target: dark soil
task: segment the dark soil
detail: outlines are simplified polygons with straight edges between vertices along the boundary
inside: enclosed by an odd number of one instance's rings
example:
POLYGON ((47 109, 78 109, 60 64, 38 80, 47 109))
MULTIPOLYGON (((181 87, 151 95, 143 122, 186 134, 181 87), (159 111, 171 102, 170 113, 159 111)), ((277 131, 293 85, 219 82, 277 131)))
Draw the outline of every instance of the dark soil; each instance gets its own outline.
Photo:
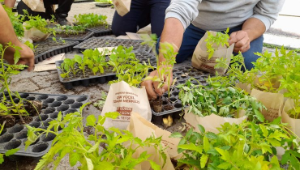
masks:
POLYGON ((34 170, 39 160, 39 158, 25 157, 16 157, 12 156, 10 159, 6 157, 4 157, 4 161, 1 165, 0 163, 0 169, 3 170, 34 170), (13 159, 14 158, 16 159, 13 159))
POLYGON ((51 39, 46 39, 46 40, 42 42, 34 43, 34 44, 36 47, 34 54, 35 52, 35 56, 45 52, 56 48, 60 48, 62 46, 67 45, 63 43, 58 41, 59 42, 56 42, 51 39))
POLYGON ((85 33, 71 34, 64 34, 66 33, 57 34, 58 37, 65 38, 79 38, 77 39, 84 38, 85 37, 87 32, 83 32, 85 33))
POLYGON ((162 112, 163 108, 163 101, 161 97, 158 97, 158 98, 154 100, 150 100, 150 105, 153 110, 158 113, 161 112, 162 112))
POLYGON ((163 107, 164 109, 164 110, 168 111, 166 110, 170 110, 174 109, 174 106, 172 104, 169 103, 163 107))
POLYGON ((0 116, 0 124, 3 124, 5 121, 5 128, 8 128, 13 126, 16 124, 26 124, 32 121, 33 117, 37 115, 41 112, 42 107, 42 103, 39 101, 29 101, 25 103, 24 104, 24 108, 29 114, 29 116, 22 116, 22 120, 20 117, 20 115, 12 115, 0 116))

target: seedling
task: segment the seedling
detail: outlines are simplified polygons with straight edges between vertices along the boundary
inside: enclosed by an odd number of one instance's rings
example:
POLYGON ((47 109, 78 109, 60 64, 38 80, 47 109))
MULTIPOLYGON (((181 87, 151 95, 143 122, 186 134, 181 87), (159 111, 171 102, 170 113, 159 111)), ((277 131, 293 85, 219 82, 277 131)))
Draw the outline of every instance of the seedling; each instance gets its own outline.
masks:
POLYGON ((88 28, 99 26, 107 26, 107 16, 103 15, 93 14, 95 13, 91 13, 89 14, 82 14, 76 15, 74 16, 75 20, 75 23, 79 25, 82 25, 88 28))
POLYGON ((18 37, 20 38, 24 36, 24 29, 22 24, 21 17, 18 15, 14 15, 16 14, 12 12, 12 8, 9 8, 5 6, 2 7, 5 9, 5 10, 13 26, 15 32, 17 36, 18 37))
POLYGON ((72 167, 78 162, 80 163, 80 169, 90 170, 97 169, 134 169, 136 165, 138 165, 144 162, 150 162, 151 167, 155 170, 162 169, 156 163, 149 159, 150 155, 146 151, 140 154, 138 158, 134 158, 133 155, 139 148, 149 147, 153 147, 156 152, 160 153, 161 159, 165 163, 166 157, 161 145, 161 138, 150 137, 143 141, 138 138, 133 136, 133 134, 126 130, 120 130, 114 127, 107 129, 103 126, 104 122, 108 118, 116 119, 119 115, 119 112, 111 112, 107 113, 103 116, 98 116, 98 120, 94 115, 89 115, 86 119, 86 123, 84 124, 82 114, 83 107, 87 105, 87 103, 80 108, 80 112, 78 112, 67 114, 63 119, 61 111, 58 115, 57 119, 50 122, 47 129, 36 128, 27 126, 28 130, 28 139, 25 143, 26 147, 33 143, 43 135, 47 135, 50 133, 56 135, 51 148, 42 158, 35 168, 37 170, 41 170, 51 163, 54 163, 54 169, 58 166, 60 162, 65 156, 69 155, 69 162, 72 167), (84 125, 93 128, 95 132, 87 136, 84 132, 84 125), (59 133, 58 131, 59 127, 63 129, 59 133))
POLYGON ((219 133, 206 132, 203 126, 199 125, 198 126, 200 133, 195 132, 191 129, 183 136, 177 132, 172 134, 171 137, 181 138, 178 147, 178 152, 183 153, 184 157, 178 160, 178 164, 177 169, 183 168, 183 166, 189 169, 224 169, 228 170, 231 169, 241 169, 245 170, 262 169, 270 170, 277 169, 281 169, 280 165, 288 165, 290 169, 298 169, 300 165, 299 144, 295 139, 297 137, 289 135, 289 131, 286 125, 281 124, 280 118, 276 118, 273 122, 269 123, 258 124, 254 122, 245 121, 238 125, 226 123, 219 129, 219 133), (286 150, 280 162, 277 157, 276 147, 282 147, 286 150))
POLYGON ((208 59, 211 59, 215 51, 220 45, 224 47, 225 45, 228 46, 229 46, 228 39, 229 41, 229 34, 228 36, 229 30, 229 28, 227 28, 224 34, 220 32, 217 32, 216 35, 214 35, 210 32, 208 32, 208 35, 206 41, 205 39, 207 50, 207 51, 209 54, 208 59))
POLYGON ((95 0, 95 2, 102 3, 113 4, 112 0, 95 0))
POLYGON ((105 103, 105 101, 107 97, 107 93, 103 91, 101 93, 101 99, 94 103, 93 105, 98 108, 101 109, 102 109, 105 103))
POLYGON ((179 98, 182 102, 183 105, 189 105, 189 109, 188 112, 191 112, 202 117, 208 116, 214 114, 223 117, 227 117, 234 118, 239 112, 243 110, 248 117, 249 120, 258 120, 262 122, 264 121, 264 117, 261 112, 265 107, 253 97, 247 95, 242 91, 239 90, 232 87, 214 86, 213 85, 203 86, 198 82, 198 86, 192 83, 193 78, 188 80, 185 84, 182 84, 177 86, 180 90, 179 94, 179 98))

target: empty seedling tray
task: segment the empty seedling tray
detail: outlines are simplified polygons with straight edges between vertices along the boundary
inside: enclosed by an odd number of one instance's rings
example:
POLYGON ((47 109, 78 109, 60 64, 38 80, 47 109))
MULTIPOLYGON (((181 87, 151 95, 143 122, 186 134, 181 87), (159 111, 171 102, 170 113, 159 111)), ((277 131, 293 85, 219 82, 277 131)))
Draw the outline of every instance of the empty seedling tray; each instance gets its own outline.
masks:
MULTIPOLYGON (((162 124, 163 120, 163 117, 165 117, 168 115, 172 114, 172 116, 179 117, 179 114, 185 106, 183 106, 181 100, 178 98, 179 90, 176 86, 180 84, 184 84, 188 79, 192 77, 196 79, 203 85, 207 85, 206 79, 211 74, 203 72, 192 67, 183 67, 179 68, 175 68, 173 71, 173 79, 177 78, 177 80, 173 89, 170 96, 170 102, 174 109, 170 110, 164 110, 164 106, 168 104, 167 100, 168 98, 168 94, 166 93, 162 96, 163 104, 163 108, 162 112, 157 113, 152 108, 152 122, 156 124, 162 124)), ((196 80, 191 81, 195 84, 198 84, 196 80)))
POLYGON ((84 41, 88 39, 94 35, 94 32, 90 31, 87 30, 85 33, 71 34, 67 35, 61 34, 57 34, 57 39, 61 38, 60 37, 65 40, 75 41, 79 41, 80 42, 84 41))
POLYGON ((48 58, 61 53, 66 53, 72 51, 73 51, 73 47, 80 43, 77 41, 67 41, 64 43, 58 43, 49 38, 44 41, 35 43, 33 44, 37 47, 35 50, 35 64, 37 64, 37 63, 47 59, 48 58))
POLYGON ((108 27, 104 26, 98 26, 90 28, 88 28, 86 29, 94 33, 93 37, 94 36, 97 37, 107 35, 112 35, 113 33, 111 29, 111 25, 108 25, 108 27))
MULTIPOLYGON (((21 97, 31 101, 36 100, 41 101, 43 105, 43 108, 39 116, 34 116, 31 122, 27 124, 34 127, 46 129, 49 125, 49 122, 57 118, 59 112, 61 111, 63 116, 69 113, 77 112, 81 106, 89 100, 89 96, 83 95, 56 95, 50 94, 28 93, 20 93, 21 97)), ((36 142, 31 145, 25 151, 25 143, 27 139, 27 129, 25 125, 16 124, 12 127, 4 129, 0 136, 0 153, 4 153, 8 150, 17 148, 20 150, 13 155, 33 157, 40 157, 47 153, 55 136, 49 132, 48 136, 43 136, 39 138, 36 142)))
POLYGON ((152 51, 150 47, 146 45, 142 45, 140 44, 144 41, 140 40, 135 40, 123 39, 107 38, 97 37, 93 37, 75 46, 74 49, 77 49, 79 52, 88 49, 92 49, 104 47, 116 47, 120 45, 122 45, 127 48, 133 46, 133 50, 135 51, 138 50, 142 50, 150 53, 152 51))
MULTIPOLYGON (((63 78, 59 75, 62 73, 60 69, 57 69, 58 74, 60 81, 64 86, 65 88, 69 90, 74 88, 76 86, 80 86, 80 85, 88 87, 88 86, 92 84, 96 84, 100 83, 101 84, 106 83, 111 80, 115 80, 116 78, 116 74, 112 72, 99 75, 92 75, 85 77, 72 78, 72 79, 63 78)), ((142 62, 146 62, 150 61, 151 65, 156 65, 156 59, 154 55, 154 54, 141 51, 136 51, 135 53, 137 58, 142 62)), ((56 64, 57 68, 60 67, 61 63, 63 63, 63 60, 59 60, 61 61, 56 61, 56 64)))

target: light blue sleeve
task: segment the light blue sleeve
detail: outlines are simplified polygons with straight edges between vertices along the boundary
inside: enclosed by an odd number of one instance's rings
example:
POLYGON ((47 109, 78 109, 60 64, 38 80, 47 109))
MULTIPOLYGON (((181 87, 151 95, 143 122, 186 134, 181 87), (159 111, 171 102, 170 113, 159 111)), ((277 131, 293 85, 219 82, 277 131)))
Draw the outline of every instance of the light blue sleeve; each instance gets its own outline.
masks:
POLYGON ((199 12, 198 9, 198 4, 203 0, 171 0, 171 4, 170 5, 166 10, 166 19, 169 18, 175 18, 179 19, 185 29, 189 26, 192 21, 197 17, 199 12))
POLYGON ((251 17, 261 20, 264 24, 266 28, 267 31, 276 20, 280 11, 282 8, 285 1, 286 0, 260 0, 256 5, 254 9, 254 15, 251 17))

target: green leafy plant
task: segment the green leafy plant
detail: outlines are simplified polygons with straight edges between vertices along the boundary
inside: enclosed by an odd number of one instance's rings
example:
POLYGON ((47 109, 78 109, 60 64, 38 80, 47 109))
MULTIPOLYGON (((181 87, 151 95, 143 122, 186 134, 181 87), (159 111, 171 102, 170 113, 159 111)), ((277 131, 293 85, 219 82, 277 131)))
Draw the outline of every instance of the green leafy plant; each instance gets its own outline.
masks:
POLYGON ((177 86, 180 90, 179 94, 179 98, 182 102, 183 105, 189 105, 189 112, 191 112, 202 117, 207 116, 214 114, 224 117, 232 117, 230 118, 236 117, 236 114, 243 110, 250 120, 258 120, 262 122, 264 121, 264 117, 260 111, 265 107, 253 97, 249 96, 242 91, 239 90, 232 87, 214 86, 213 85, 203 86, 198 82, 199 86, 192 83, 193 79, 189 79, 186 83, 177 86))
POLYGON ((99 108, 99 109, 103 108, 103 107, 105 103, 105 101, 107 97, 107 93, 103 91, 101 93, 101 99, 96 102, 93 104, 94 106, 99 108))
POLYGON ((178 137, 182 138, 178 146, 178 152, 184 154, 183 158, 178 160, 178 168, 184 165, 189 168, 206 169, 217 169, 256 170, 273 170, 282 169, 279 165, 288 165, 289 169, 298 170, 300 166, 299 157, 300 159, 300 148, 295 136, 289 136, 288 128, 283 124, 280 123, 282 119, 278 118, 270 123, 257 124, 253 122, 249 122, 245 121, 239 125, 226 123, 219 129, 219 133, 206 132, 203 126, 197 125, 201 133, 195 132, 191 128, 184 137, 179 133, 173 133, 170 137, 178 137), (279 161, 276 155, 276 147, 282 147, 286 150, 280 162, 279 161))
POLYGON ((113 170, 122 169, 127 170, 132 169, 136 166, 144 162, 150 162, 151 167, 155 170, 161 169, 156 163, 149 159, 150 155, 146 151, 141 153, 138 158, 133 158, 133 154, 140 148, 149 147, 153 147, 156 151, 160 153, 162 162, 165 162, 166 157, 161 146, 161 138, 150 137, 143 141, 139 138, 135 137, 127 130, 120 130, 113 127, 106 129, 103 125, 107 117, 114 119, 118 117, 120 113, 114 112, 106 113, 105 116, 98 116, 98 120, 94 115, 89 115, 86 119, 86 123, 83 124, 82 110, 86 104, 80 108, 80 112, 78 112, 67 114, 63 119, 61 112, 58 115, 57 119, 50 122, 47 129, 36 128, 28 126, 28 139, 25 143, 27 147, 34 142, 40 137, 44 135, 46 136, 52 134, 56 136, 52 143, 52 146, 46 155, 44 155, 34 170, 40 170, 47 166, 48 164, 53 163, 56 169, 62 159, 67 156, 69 157, 69 162, 72 167, 78 162, 80 163, 79 169, 87 170, 100 169, 113 170), (94 129, 94 133, 90 134, 87 137, 84 133, 84 125, 94 129), (58 132, 61 127, 62 131, 58 132))
POLYGON ((102 3, 104 3, 113 4, 112 0, 95 0, 95 2, 102 3))
POLYGON ((21 18, 18 14, 17 16, 13 11, 12 13, 12 8, 11 8, 4 6, 3 7, 5 10, 13 26, 15 32, 18 38, 19 37, 23 37, 24 35, 24 29, 22 23, 21 18))
POLYGON ((82 25, 71 26, 67 25, 62 26, 60 25, 56 25, 55 31, 56 29, 57 34, 66 36, 73 35, 77 35, 81 33, 85 33, 86 31, 86 26, 82 25))
POLYGON ((208 31, 208 35, 205 41, 206 43, 207 52, 209 53, 208 59, 211 59, 216 49, 217 48, 221 45, 222 46, 229 46, 228 39, 229 41, 229 34, 228 36, 229 30, 229 28, 227 28, 224 34, 220 32, 217 32, 215 35, 208 31))
POLYGON ((100 26, 104 25, 102 26, 107 26, 107 16, 105 15, 100 15, 92 13, 88 13, 90 14, 82 14, 76 15, 74 16, 75 20, 75 23, 79 25, 82 25, 88 28, 93 27, 100 26))

